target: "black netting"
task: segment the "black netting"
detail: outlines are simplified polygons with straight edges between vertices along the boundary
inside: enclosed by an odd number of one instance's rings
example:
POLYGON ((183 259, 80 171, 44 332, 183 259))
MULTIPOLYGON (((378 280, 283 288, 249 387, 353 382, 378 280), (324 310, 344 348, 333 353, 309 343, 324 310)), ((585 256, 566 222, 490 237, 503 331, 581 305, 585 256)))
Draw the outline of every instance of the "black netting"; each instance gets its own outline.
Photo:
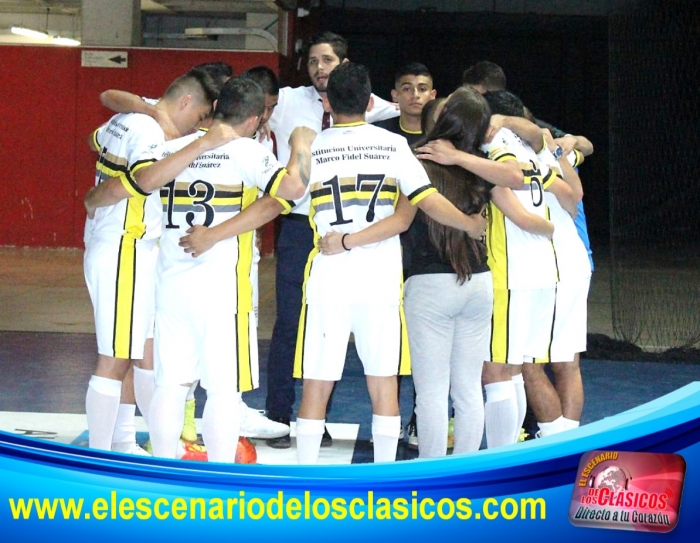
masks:
POLYGON ((700 343, 700 170, 697 165, 700 154, 700 61, 700 7, 696 1, 642 0, 634 7, 612 14, 609 20, 610 68, 610 169, 612 305, 613 327, 617 336, 636 345, 656 349, 689 347, 700 343))

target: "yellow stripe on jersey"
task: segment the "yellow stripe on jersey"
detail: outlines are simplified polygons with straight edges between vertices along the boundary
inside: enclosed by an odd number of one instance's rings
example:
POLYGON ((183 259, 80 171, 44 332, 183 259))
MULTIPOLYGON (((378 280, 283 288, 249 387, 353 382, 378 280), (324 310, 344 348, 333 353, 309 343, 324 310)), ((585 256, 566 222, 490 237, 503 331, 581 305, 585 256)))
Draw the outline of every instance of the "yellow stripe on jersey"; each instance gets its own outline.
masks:
POLYGON ((131 359, 134 300, 136 268, 136 240, 130 237, 122 236, 120 243, 116 281, 115 298, 115 314, 113 336, 113 350, 115 358, 124 359, 131 359))
POLYGON ((399 304, 400 320, 400 337, 399 358, 399 362, 397 370, 397 375, 411 375, 412 370, 407 327, 406 324, 403 303, 399 304))
MULTIPOLYGON (((250 280, 253 258, 253 231, 249 231, 238 236, 238 255, 236 267, 237 301, 237 306, 236 311, 239 313, 246 313, 253 310, 252 291, 252 285, 250 280)), ((249 207, 257 198, 258 187, 244 188, 242 200, 242 209, 249 207)))
POLYGON ((573 167, 577 167, 581 165, 584 161, 584 156, 579 150, 575 149, 573 150, 574 156, 574 160, 572 165, 573 167))
POLYGON ((305 343, 305 337, 307 318, 307 313, 308 305, 303 302, 300 316, 298 328, 293 369, 293 377, 299 379, 303 378, 304 347, 305 343))
POLYGON ((492 319, 492 328, 490 346, 490 361, 497 363, 507 363, 508 357, 509 315, 510 290, 501 288, 494 288, 494 305, 492 319))
POLYGON ((437 189, 431 185, 426 185, 421 187, 409 195, 408 196, 409 200, 412 205, 416 205, 419 203, 432 193, 437 192, 437 189))
POLYGON ((92 142, 95 150, 100 150, 101 146, 99 143, 98 138, 98 134, 99 128, 93 132, 92 137, 92 142))
POLYGON ((492 150, 488 153, 490 159, 499 162, 503 162, 513 160, 517 162, 517 157, 505 147, 498 147, 492 150))
POLYGON ((545 191, 548 187, 550 187, 557 177, 557 173, 552 169, 550 169, 548 173, 542 180, 542 187, 545 191))
POLYGON ((132 197, 127 200, 126 210, 124 224, 124 229, 127 235, 131 236, 136 239, 142 239, 146 231, 145 216, 145 212, 146 198, 142 197, 132 197))
POLYGON ((507 248, 506 217, 496 205, 490 202, 489 207, 487 231, 487 263, 492 272, 493 282, 494 288, 508 289, 508 255, 507 248))
POLYGON ((283 207, 282 214, 287 214, 294 208, 294 202, 282 198, 277 196, 278 191, 281 183, 284 178, 288 173, 285 167, 274 173, 266 186, 264 191, 277 200, 283 207))
POLYGON ((141 188, 137 183, 134 176, 137 172, 143 168, 151 165, 157 161, 154 159, 150 159, 146 160, 140 160, 133 164, 130 169, 126 171, 124 175, 127 181, 131 186, 131 191, 122 180, 122 184, 135 196, 140 195, 146 196, 149 194, 144 191, 141 188))
POLYGON ((234 316, 236 327, 237 361, 237 373, 238 381, 237 386, 238 392, 245 392, 255 389, 254 379, 253 381, 251 358, 250 331, 251 322, 249 313, 238 313, 234 316))

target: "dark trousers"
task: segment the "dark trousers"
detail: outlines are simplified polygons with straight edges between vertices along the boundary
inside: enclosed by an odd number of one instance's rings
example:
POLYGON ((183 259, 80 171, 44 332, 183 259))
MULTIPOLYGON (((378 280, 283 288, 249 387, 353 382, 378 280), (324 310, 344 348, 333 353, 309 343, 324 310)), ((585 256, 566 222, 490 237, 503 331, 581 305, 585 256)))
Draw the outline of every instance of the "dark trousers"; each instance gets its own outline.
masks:
POLYGON ((292 376, 299 319, 301 310, 304 273, 309 254, 313 246, 313 231, 310 226, 307 215, 291 214, 283 219, 277 242, 276 285, 276 319, 271 339, 267 369, 267 388, 266 407, 269 417, 275 419, 291 419, 293 405, 295 401, 295 382, 292 376))

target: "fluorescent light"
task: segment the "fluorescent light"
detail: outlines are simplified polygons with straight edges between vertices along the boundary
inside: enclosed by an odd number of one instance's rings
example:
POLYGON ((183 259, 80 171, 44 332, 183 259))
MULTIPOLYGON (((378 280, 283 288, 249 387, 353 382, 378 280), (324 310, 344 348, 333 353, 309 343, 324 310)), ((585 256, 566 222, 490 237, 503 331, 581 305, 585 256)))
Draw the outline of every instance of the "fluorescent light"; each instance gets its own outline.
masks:
POLYGON ((48 38, 48 34, 46 33, 30 29, 20 26, 13 26, 10 31, 15 34, 37 39, 44 39, 48 38))
POLYGON ((81 44, 81 42, 77 40, 69 38, 57 36, 52 38, 52 42, 57 45, 72 46, 77 46, 81 44))

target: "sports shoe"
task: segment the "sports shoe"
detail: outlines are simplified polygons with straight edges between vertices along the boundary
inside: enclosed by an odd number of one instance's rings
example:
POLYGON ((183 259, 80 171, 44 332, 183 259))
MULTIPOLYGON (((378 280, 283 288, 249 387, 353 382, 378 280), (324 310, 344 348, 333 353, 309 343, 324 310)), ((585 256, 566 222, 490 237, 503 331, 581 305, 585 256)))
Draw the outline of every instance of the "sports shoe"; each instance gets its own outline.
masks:
POLYGON ((324 433, 322 437, 321 443, 320 447, 331 447, 333 443, 333 441, 332 437, 329 432, 327 426, 324 426, 324 433))
POLYGON ((291 438, 289 434, 290 426, 290 422, 289 418, 283 417, 268 417, 268 419, 278 424, 283 424, 286 428, 286 434, 276 438, 267 439, 266 441, 267 445, 273 448, 278 449, 287 449, 291 447, 291 438))
POLYGON ((409 422, 406 429, 408 437, 408 448, 414 450, 418 450, 418 440, 417 427, 416 420, 412 418, 409 422))
POLYGON ((178 443, 177 458, 181 460, 197 461, 208 462, 208 457, 206 449, 203 445, 188 442, 182 439, 180 439, 178 443))
POLYGON ((197 441, 198 437, 195 422, 195 398, 186 401, 185 406, 185 413, 183 427, 181 437, 185 441, 193 443, 197 441))
MULTIPOLYGON (((525 429, 521 427, 519 437, 518 435, 517 443, 527 441, 530 437, 528 433, 525 429)), ((538 434, 536 437, 540 437, 538 434)))
POLYGON ((240 436, 249 438, 270 439, 278 438, 289 435, 290 430, 289 425, 272 420, 265 416, 264 411, 250 408, 245 402, 241 401, 240 412, 240 436))
POLYGON ((124 443, 112 443, 112 451, 121 453, 126 454, 130 454, 138 456, 152 456, 148 451, 144 449, 135 442, 128 442, 124 443))
POLYGON ((448 426, 447 448, 449 449, 453 449, 454 447, 454 417, 453 417, 449 419, 448 426))

